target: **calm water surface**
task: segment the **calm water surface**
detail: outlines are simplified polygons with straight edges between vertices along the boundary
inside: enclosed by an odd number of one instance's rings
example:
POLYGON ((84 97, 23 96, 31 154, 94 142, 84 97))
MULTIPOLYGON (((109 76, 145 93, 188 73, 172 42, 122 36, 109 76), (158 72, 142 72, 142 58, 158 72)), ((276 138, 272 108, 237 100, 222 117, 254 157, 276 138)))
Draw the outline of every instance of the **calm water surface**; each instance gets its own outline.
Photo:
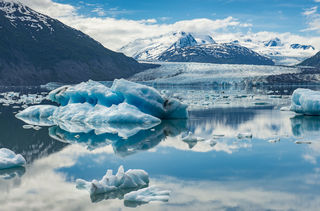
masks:
MULTIPOLYGON (((28 163, 26 167, 0 171, 0 210, 132 210, 136 209, 143 210, 320 210, 320 117, 297 116, 292 112, 280 111, 278 103, 268 104, 268 100, 263 100, 266 104, 260 103, 258 107, 249 102, 244 106, 240 103, 230 104, 202 109, 193 109, 188 120, 165 121, 151 130, 141 131, 127 140, 108 134, 97 135, 93 133, 69 133, 56 126, 50 127, 43 127, 39 130, 23 129, 24 122, 15 118, 13 113, 21 109, 12 106, 0 106, 0 147, 5 147, 23 155, 28 163), (124 192, 117 192, 91 197, 87 191, 75 189, 75 179, 80 178, 87 180, 101 179, 107 169, 117 170, 121 164, 126 169, 142 169, 148 172, 150 177, 150 185, 156 185, 172 192, 168 203, 153 203, 140 205, 123 203, 124 192), (181 135, 190 131, 206 140, 199 142, 184 142, 181 135), (236 137, 241 132, 251 132, 254 138, 241 140, 236 137), (295 141, 311 141, 311 144, 296 144, 295 141), (269 140, 280 138, 280 142, 270 143, 269 140), (214 139, 215 135, 225 135, 222 137, 214 139)), ((290 102, 286 96, 281 104, 290 102)), ((270 99, 262 94, 259 98, 270 99)), ((243 100, 248 101, 248 96, 243 100)))

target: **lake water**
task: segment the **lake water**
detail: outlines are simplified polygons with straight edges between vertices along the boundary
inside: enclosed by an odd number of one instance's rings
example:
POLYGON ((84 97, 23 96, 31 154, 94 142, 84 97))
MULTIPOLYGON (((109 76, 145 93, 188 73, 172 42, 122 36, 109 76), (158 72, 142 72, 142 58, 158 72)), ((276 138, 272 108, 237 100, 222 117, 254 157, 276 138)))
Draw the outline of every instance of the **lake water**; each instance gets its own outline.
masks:
MULTIPOLYGON (((13 104, 0 107, 0 147, 5 147, 23 155, 28 163, 26 167, 0 171, 0 198, 1 210, 142 210, 320 210, 320 117, 297 116, 290 111, 280 111, 280 107, 289 105, 291 92, 295 88, 245 89, 200 89, 188 88, 178 89, 161 87, 162 92, 175 96, 190 105, 190 119, 184 120, 164 121, 155 128, 140 132, 127 140, 113 138, 107 135, 97 135, 93 133, 70 133, 57 127, 43 127, 38 130, 23 128, 24 122, 15 118, 13 113, 22 110, 13 104), (108 169, 117 170, 121 164, 126 169, 142 169, 149 173, 151 185, 156 185, 171 192, 169 203, 129 204, 123 201, 124 191, 89 197, 88 191, 76 189, 75 180, 81 178, 86 180, 101 179, 108 169), (182 135, 190 131, 205 140, 197 142, 183 142, 182 135), (237 134, 246 132, 252 134, 252 139, 238 139, 237 134), (296 144, 296 141, 310 141, 312 144, 296 144), (269 143, 279 138, 279 142, 269 143)), ((8 88, 0 91, 16 90, 22 93, 40 93, 45 90, 21 88, 8 88)))

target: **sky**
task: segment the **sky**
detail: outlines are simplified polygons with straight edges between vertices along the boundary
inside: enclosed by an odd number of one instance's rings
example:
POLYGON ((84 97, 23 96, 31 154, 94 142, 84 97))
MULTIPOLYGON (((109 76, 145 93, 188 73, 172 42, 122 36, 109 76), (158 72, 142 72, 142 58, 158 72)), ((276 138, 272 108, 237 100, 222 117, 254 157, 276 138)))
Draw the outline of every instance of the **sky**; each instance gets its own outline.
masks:
POLYGON ((66 0, 19 0, 35 10, 48 15, 61 21, 66 24, 83 31, 102 43, 105 47, 115 50, 136 39, 167 33, 173 31, 181 31, 194 32, 202 34, 209 34, 215 37, 226 37, 230 36, 235 38, 241 34, 258 35, 266 38, 270 38, 278 37, 314 45, 320 49, 320 0, 208 0, 163 0, 159 1, 151 0, 88 0, 84 1, 66 0))

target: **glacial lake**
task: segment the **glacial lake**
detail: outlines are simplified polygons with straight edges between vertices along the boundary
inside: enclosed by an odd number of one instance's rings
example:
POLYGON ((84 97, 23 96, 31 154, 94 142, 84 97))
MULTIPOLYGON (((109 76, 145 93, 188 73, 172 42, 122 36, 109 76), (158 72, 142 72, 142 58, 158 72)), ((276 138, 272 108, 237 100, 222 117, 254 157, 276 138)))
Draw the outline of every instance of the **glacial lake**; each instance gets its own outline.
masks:
MULTIPOLYGON (((0 108, 0 148, 5 147, 23 155, 27 161, 26 168, 17 168, 0 171, 0 198, 1 210, 176 210, 319 210, 320 202, 320 117, 299 116, 289 111, 280 111, 281 107, 290 105, 290 94, 297 87, 269 87, 265 89, 232 89, 194 88, 156 87, 162 92, 174 96, 190 105, 189 120, 167 120, 153 128, 140 132, 126 140, 111 140, 109 136, 92 133, 69 133, 56 126, 32 129, 23 129, 25 123, 14 116, 17 111, 22 110, 21 104, 2 104, 0 108), (75 180, 79 178, 87 180, 101 179, 109 168, 116 172, 120 164, 126 169, 142 169, 149 173, 151 187, 155 185, 171 192, 169 202, 154 202, 147 204, 128 204, 123 201, 124 191, 90 197, 88 191, 76 189, 75 180), (205 140, 195 142, 183 142, 182 135, 189 132, 205 140), (252 138, 238 139, 238 133, 252 133, 252 138)), ((36 93, 44 97, 47 91, 39 88, 12 87, 0 89, 0 92, 16 91, 21 94, 36 93)), ((320 87, 310 87, 319 91, 320 87)))

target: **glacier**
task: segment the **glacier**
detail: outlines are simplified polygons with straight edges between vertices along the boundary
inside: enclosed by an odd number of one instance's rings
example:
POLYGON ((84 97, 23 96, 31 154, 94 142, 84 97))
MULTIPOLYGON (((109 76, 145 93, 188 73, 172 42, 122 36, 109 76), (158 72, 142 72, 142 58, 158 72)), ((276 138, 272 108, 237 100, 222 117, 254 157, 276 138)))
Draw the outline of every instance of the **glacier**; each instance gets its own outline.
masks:
POLYGON ((320 91, 314 91, 309 89, 297 88, 293 93, 291 99, 291 103, 290 110, 300 114, 309 115, 320 115, 320 91))
POLYGON ((139 190, 130 192, 124 195, 125 204, 128 204, 128 202, 143 203, 148 203, 152 201, 158 201, 167 202, 169 199, 170 191, 166 190, 162 190, 162 189, 156 186, 152 186, 150 187, 144 188, 139 190))
POLYGON ((128 171, 124 172, 124 170, 123 166, 120 166, 116 175, 113 175, 113 171, 108 169, 106 173, 100 181, 94 180, 90 182, 86 181, 82 179, 77 179, 76 181, 76 185, 77 189, 85 189, 89 191, 90 195, 102 194, 104 193, 121 189, 140 188, 148 186, 149 182, 149 178, 148 173, 143 170, 137 169, 129 169, 128 171))
POLYGON ((6 169, 15 167, 24 166, 26 163, 26 161, 24 157, 20 154, 16 154, 12 151, 6 148, 1 148, 0 151, 0 169, 6 169))

